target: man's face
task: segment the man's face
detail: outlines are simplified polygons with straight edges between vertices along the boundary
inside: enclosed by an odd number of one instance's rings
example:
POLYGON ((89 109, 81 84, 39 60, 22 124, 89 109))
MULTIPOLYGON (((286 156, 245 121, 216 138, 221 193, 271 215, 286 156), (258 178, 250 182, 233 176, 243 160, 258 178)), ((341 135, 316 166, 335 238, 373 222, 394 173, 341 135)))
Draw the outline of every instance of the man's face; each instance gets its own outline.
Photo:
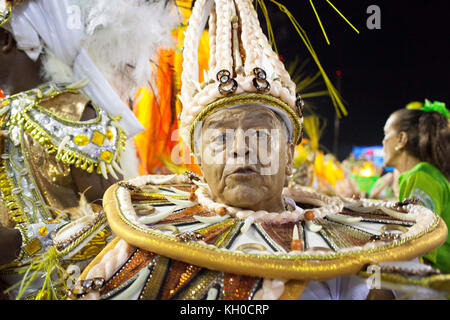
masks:
POLYGON ((247 105, 236 108, 220 110, 206 118, 201 129, 201 145, 199 146, 202 172, 211 190, 213 199, 218 202, 233 206, 255 210, 278 211, 283 209, 281 193, 286 181, 286 176, 291 174, 291 165, 294 148, 293 144, 288 143, 284 126, 272 111, 264 107, 256 105, 247 105))

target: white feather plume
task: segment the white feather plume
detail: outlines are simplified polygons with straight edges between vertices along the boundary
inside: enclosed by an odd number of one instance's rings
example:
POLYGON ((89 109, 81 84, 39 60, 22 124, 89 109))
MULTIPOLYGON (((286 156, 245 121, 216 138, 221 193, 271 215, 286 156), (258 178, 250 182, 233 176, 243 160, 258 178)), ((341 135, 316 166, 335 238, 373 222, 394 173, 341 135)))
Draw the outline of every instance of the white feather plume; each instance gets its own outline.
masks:
POLYGON ((57 83, 69 83, 73 82, 74 75, 71 68, 66 64, 59 59, 50 49, 46 48, 45 55, 43 55, 42 62, 43 67, 41 70, 45 79, 53 81, 57 83))
MULTIPOLYGON (((80 7, 86 35, 82 41, 82 45, 101 72, 123 100, 134 97, 137 89, 146 85, 151 78, 152 74, 150 59, 154 57, 156 50, 161 47, 173 46, 174 42, 171 32, 180 21, 180 17, 172 1, 120 0, 73 0, 72 2, 80 7)), ((71 68, 57 59, 51 52, 48 52, 44 60, 45 76, 55 81, 64 82, 71 82, 71 68)))

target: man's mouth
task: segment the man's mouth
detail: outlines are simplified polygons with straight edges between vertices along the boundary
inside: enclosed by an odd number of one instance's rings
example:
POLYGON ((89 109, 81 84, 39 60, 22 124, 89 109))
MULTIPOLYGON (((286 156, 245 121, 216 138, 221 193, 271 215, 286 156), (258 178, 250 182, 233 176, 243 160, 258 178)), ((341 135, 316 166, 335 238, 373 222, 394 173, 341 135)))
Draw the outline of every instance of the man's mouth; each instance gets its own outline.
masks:
POLYGON ((256 169, 255 169, 251 167, 241 167, 243 168, 238 168, 231 173, 233 175, 237 174, 238 175, 248 175, 255 174, 257 173, 256 169))

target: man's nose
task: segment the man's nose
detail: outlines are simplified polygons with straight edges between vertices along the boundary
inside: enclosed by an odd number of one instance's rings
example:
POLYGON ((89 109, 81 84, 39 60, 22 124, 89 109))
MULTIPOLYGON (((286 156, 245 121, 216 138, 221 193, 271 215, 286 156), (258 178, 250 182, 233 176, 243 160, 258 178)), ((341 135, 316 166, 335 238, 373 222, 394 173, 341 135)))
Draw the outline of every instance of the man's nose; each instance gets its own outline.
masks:
POLYGON ((231 151, 232 155, 234 158, 243 157, 247 157, 248 156, 250 151, 249 149, 248 142, 244 133, 243 130, 237 130, 234 135, 233 143, 231 151))

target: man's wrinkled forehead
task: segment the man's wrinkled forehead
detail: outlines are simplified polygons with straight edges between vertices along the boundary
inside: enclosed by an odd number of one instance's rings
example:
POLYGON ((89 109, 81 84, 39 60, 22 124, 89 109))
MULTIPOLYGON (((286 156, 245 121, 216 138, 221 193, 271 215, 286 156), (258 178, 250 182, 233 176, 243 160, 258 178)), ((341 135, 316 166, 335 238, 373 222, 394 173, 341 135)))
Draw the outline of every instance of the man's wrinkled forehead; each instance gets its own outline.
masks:
POLYGON ((274 112, 266 108, 258 106, 244 106, 231 109, 222 109, 209 116, 204 123, 204 128, 218 129, 223 128, 235 128, 240 126, 244 128, 261 127, 268 127, 272 128, 277 127, 277 123, 281 121, 276 116, 274 112))

